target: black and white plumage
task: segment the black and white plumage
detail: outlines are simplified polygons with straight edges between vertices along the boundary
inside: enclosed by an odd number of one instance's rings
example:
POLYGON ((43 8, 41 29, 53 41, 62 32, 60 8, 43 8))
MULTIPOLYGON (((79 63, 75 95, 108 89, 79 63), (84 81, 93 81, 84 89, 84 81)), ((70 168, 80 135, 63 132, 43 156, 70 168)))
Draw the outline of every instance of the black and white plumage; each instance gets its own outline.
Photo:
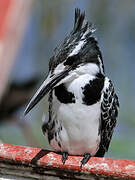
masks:
POLYGON ((119 104, 117 95, 115 93, 113 85, 110 79, 106 77, 101 53, 96 40, 93 35, 94 29, 92 25, 85 20, 85 13, 80 13, 80 9, 75 9, 75 20, 72 32, 66 37, 64 41, 59 47, 55 49, 54 54, 50 60, 49 67, 49 72, 48 76, 34 96, 26 108, 25 113, 26 115, 39 101, 43 97, 49 92, 49 115, 44 120, 42 128, 44 134, 47 138, 52 148, 63 153, 62 160, 64 164, 68 154, 75 155, 85 155, 81 162, 82 166, 88 161, 91 156, 103 157, 109 146, 114 128, 116 124, 116 120, 118 113, 119 104))

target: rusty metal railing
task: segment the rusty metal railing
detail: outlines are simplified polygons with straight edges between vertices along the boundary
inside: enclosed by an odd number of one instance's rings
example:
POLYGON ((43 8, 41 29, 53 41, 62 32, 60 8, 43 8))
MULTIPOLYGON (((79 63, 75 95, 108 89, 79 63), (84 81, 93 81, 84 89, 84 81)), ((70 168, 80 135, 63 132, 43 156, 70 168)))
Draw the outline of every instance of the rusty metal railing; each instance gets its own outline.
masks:
POLYGON ((84 167, 80 168, 80 161, 82 157, 78 156, 69 156, 67 161, 66 161, 65 165, 62 164, 61 159, 61 155, 51 151, 45 150, 39 148, 27 147, 5 144, 0 144, 0 177, 7 177, 16 177, 16 179, 22 178, 33 179, 59 179, 63 178, 68 179, 103 179, 135 179, 135 161, 124 160, 105 158, 100 158, 92 157, 89 161, 84 167))

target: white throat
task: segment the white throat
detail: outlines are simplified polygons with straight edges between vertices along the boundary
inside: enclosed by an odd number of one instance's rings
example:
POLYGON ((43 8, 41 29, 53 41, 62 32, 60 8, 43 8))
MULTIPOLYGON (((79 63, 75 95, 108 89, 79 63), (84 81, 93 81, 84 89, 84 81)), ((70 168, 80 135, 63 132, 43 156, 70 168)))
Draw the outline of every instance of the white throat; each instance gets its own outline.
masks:
POLYGON ((68 83, 78 78, 79 76, 83 75, 87 74, 85 75, 90 75, 91 77, 95 77, 96 74, 99 73, 100 69, 99 71, 99 68, 96 64, 92 63, 88 63, 84 65, 82 64, 81 64, 74 70, 70 71, 68 76, 61 80, 57 85, 59 85, 63 83, 68 83))

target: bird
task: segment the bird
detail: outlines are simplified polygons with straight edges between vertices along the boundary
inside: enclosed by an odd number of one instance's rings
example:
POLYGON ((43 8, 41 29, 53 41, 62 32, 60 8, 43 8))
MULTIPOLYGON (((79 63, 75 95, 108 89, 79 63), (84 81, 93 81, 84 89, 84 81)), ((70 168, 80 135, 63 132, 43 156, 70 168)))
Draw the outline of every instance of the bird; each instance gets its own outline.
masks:
POLYGON ((102 55, 96 38, 94 36, 95 29, 93 24, 86 21, 85 11, 82 13, 80 9, 76 8, 73 29, 60 45, 55 49, 49 63, 49 71, 48 75, 27 106, 24 112, 25 116, 45 95, 49 94, 48 99, 49 104, 48 113, 44 118, 42 130, 50 145, 54 150, 62 153, 62 162, 64 165, 69 155, 79 155, 83 157, 80 163, 81 168, 87 163, 91 157, 103 157, 108 150, 114 129, 116 125, 119 107, 119 102, 118 97, 115 92, 113 83, 106 75, 105 73, 102 55))

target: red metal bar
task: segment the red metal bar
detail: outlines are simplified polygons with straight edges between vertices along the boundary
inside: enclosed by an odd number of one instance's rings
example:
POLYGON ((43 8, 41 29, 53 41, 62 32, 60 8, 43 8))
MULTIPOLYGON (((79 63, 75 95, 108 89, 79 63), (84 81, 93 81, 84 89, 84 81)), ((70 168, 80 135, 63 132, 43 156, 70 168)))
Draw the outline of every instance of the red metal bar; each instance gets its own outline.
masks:
POLYGON ((66 161, 65 165, 62 164, 61 159, 61 155, 56 153, 41 149, 40 148, 26 147, 19 146, 6 144, 0 144, 0 162, 10 162, 24 165, 29 165, 33 163, 40 167, 45 167, 57 169, 75 171, 82 172, 86 172, 92 174, 98 175, 115 177, 120 178, 124 178, 135 179, 135 161, 124 160, 105 158, 100 158, 92 157, 89 161, 84 167, 80 168, 80 160, 83 158, 79 156, 69 156, 67 161, 66 161))
POLYGON ((5 24, 7 23, 6 20, 9 8, 10 8, 12 1, 10 0, 3 0, 5 1, 0 1, 0 39, 3 37, 5 30, 6 32, 5 27, 6 29, 5 24))
POLYGON ((25 0, 27 1, 21 0, 0 0, 0 85, 1 83, 0 90, 0 98, 1 98, 8 82, 8 79, 15 60, 16 54, 19 48, 20 43, 21 45, 21 40, 23 37, 25 30, 26 27, 29 20, 30 14, 32 8, 32 4, 35 2, 32 0, 25 0))

